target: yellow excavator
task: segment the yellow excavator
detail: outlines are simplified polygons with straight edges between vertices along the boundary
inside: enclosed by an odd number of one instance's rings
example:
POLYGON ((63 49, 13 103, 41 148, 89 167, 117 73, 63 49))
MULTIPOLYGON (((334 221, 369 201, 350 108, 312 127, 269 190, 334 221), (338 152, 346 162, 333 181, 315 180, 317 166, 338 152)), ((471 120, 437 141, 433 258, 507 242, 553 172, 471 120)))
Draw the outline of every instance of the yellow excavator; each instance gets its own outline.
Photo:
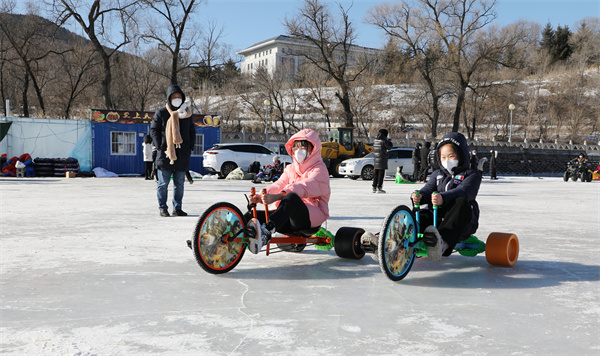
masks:
POLYGON ((354 142, 353 137, 353 128, 349 127, 328 127, 328 142, 322 143, 321 155, 323 160, 327 166, 330 174, 334 177, 341 177, 338 171, 339 166, 342 161, 348 159, 361 157, 373 151, 374 148, 361 142, 354 142))

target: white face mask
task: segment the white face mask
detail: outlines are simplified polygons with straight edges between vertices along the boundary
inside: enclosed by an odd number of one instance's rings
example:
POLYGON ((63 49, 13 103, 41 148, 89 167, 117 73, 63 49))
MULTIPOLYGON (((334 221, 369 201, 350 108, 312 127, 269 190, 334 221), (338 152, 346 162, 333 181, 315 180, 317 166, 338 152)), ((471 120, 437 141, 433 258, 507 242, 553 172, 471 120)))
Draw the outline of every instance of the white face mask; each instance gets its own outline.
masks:
POLYGON ((171 101, 172 106, 176 108, 180 108, 178 107, 181 106, 182 102, 182 99, 178 98, 176 98, 171 101))
POLYGON ((458 160, 445 160, 447 161, 442 161, 442 166, 452 173, 454 168, 455 168, 458 166, 459 162, 458 160))
POLYGON ((303 148, 299 149, 293 154, 298 162, 301 163, 305 160, 308 154, 307 150, 303 148))

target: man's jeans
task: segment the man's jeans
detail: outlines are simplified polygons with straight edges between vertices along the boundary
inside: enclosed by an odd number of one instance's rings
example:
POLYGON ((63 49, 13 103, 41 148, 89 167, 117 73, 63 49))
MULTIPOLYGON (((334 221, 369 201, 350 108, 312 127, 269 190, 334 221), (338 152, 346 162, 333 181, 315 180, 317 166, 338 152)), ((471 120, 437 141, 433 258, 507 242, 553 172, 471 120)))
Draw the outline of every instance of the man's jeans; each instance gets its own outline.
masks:
POLYGON ((168 209, 167 203, 168 193, 168 186, 172 174, 173 177, 174 188, 173 191, 173 210, 178 210, 182 208, 182 200, 184 193, 184 184, 186 172, 180 171, 174 172, 166 170, 158 170, 158 174, 157 195, 159 205, 159 209, 168 209))

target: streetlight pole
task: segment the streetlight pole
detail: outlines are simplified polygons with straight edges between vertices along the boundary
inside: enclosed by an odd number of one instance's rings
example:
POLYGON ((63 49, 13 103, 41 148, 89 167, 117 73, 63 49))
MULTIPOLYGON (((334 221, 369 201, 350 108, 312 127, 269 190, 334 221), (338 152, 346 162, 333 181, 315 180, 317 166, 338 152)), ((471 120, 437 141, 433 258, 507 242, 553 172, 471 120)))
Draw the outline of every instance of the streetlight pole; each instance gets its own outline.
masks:
POLYGON ((509 143, 513 142, 512 141, 512 134, 513 116, 513 110, 515 109, 515 105, 511 103, 510 105, 509 103, 510 117, 510 121, 509 138, 509 143))
POLYGON ((271 103, 270 103, 269 99, 265 99, 263 103, 265 106, 266 113, 265 126, 265 142, 267 139, 268 126, 269 116, 269 107, 271 103))

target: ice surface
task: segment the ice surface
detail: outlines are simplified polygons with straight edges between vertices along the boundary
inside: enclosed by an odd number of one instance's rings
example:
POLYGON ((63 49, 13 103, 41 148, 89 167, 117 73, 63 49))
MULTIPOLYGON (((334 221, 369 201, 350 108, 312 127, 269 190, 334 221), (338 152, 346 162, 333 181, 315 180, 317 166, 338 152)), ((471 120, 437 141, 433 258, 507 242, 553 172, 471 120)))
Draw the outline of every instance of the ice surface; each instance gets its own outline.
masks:
MULTIPOLYGON (((185 242, 192 234, 199 215, 213 202, 228 201, 243 209, 246 203, 244 196, 253 184, 248 181, 200 180, 186 187, 183 207, 190 217, 160 218, 158 212, 154 182, 139 178, 81 179, 0 178, 1 207, 0 352, 8 354, 88 355, 129 354, 258 355, 262 354, 301 355, 501 354, 600 354, 600 222, 599 211, 600 183, 563 182, 561 178, 501 177, 496 181, 484 180, 478 199, 482 211, 478 236, 483 240, 493 231, 513 232, 519 237, 521 253, 514 268, 490 266, 482 254, 472 258, 454 255, 437 264, 420 258, 408 276, 400 282, 389 281, 369 256, 357 261, 338 258, 333 250, 326 253, 309 246, 303 253, 245 254, 237 268, 223 275, 211 275, 200 269, 185 242)), ((384 216, 398 204, 409 204, 409 193, 420 185, 401 185, 387 179, 384 184, 387 195, 371 194, 370 182, 332 179, 331 215, 326 228, 335 233, 341 226, 356 226, 377 233, 384 216)))

